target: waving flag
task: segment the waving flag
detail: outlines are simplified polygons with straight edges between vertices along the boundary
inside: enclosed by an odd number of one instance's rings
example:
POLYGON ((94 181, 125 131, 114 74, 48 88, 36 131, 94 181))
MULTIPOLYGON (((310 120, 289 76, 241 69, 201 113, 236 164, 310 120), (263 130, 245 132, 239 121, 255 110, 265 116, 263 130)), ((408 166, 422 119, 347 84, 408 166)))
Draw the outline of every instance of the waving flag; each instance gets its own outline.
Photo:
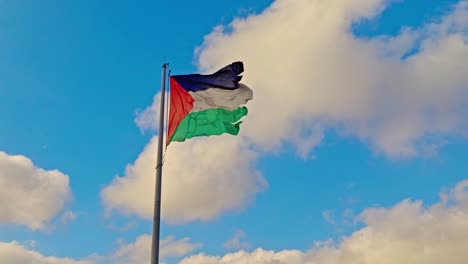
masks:
POLYGON ((220 135, 226 133, 233 135, 238 135, 242 117, 247 115, 248 111, 246 107, 242 105, 253 98, 253 93, 251 89, 240 82, 243 77, 239 75, 244 71, 243 62, 235 62, 228 65, 214 73, 209 75, 194 74, 184 75, 175 75, 170 77, 170 106, 167 144, 173 141, 184 141, 193 137, 202 136, 220 135))

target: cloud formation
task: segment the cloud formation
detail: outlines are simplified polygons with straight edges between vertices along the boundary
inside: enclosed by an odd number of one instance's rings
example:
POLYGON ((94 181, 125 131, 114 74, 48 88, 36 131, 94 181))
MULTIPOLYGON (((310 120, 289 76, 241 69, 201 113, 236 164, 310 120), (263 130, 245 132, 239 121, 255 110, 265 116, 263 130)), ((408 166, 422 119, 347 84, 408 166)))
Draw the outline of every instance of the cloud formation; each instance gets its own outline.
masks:
MULTIPOLYGON (((151 235, 140 235, 134 242, 126 244, 122 244, 112 255, 103 255, 93 254, 85 258, 80 260, 64 257, 45 256, 41 253, 28 248, 33 247, 37 244, 33 241, 29 241, 30 246, 26 246, 16 241, 8 242, 9 243, 0 241, 0 263, 11 264, 96 264, 100 263, 105 264, 114 263, 112 264, 146 263, 150 260, 151 246, 151 235)), ((176 239, 173 235, 160 240, 160 259, 164 259, 174 257, 183 257, 197 250, 202 247, 202 243, 194 243, 188 238, 176 239)))
POLYGON ((135 120, 136 125, 143 131, 146 130, 150 130, 157 131, 159 124, 159 117, 161 94, 159 91, 153 98, 153 102, 151 106, 149 106, 142 111, 137 111, 137 114, 135 120))
POLYGON ((69 258, 62 258, 47 256, 45 256, 38 252, 27 249, 22 245, 15 241, 7 243, 5 242, 0 242, 0 263, 17 264, 74 264, 91 264, 95 262, 87 261, 83 260, 83 261, 74 260, 69 258))
POLYGON ((203 45, 197 49, 199 66, 204 71, 211 71, 233 60, 244 60, 246 70, 244 80, 254 91, 255 97, 250 106, 250 115, 245 121, 242 133, 255 145, 270 150, 280 147, 283 143, 295 144, 298 154, 305 156, 320 143, 326 130, 333 129, 343 135, 357 138, 370 144, 373 150, 395 159, 431 154, 441 142, 431 140, 431 136, 466 136, 468 131, 468 76, 468 41, 468 1, 462 1, 455 7, 453 12, 437 23, 427 24, 418 29, 405 28, 397 36, 382 36, 367 38, 359 38, 352 34, 352 25, 361 20, 374 17, 383 11, 390 1, 374 0, 296 0, 277 0, 270 7, 260 14, 234 20, 229 26, 217 26, 211 34, 206 36, 203 45))
MULTIPOLYGON (((151 239, 152 239, 150 235, 142 235, 137 238, 134 243, 125 244, 118 249, 114 254, 112 258, 115 264, 142 263, 146 263, 150 260, 151 252, 151 239)), ((160 258, 163 259, 169 257, 182 257, 200 248, 202 245, 198 243, 192 243, 189 238, 185 238, 178 240, 171 236, 160 241, 160 258)))
POLYGON ((330 241, 316 243, 315 247, 306 252, 295 250, 285 250, 276 252, 259 248, 251 252, 244 251, 244 250, 222 256, 211 256, 204 254, 200 254, 183 259, 180 264, 242 264, 246 263, 265 264, 371 264, 379 263, 386 264, 400 263, 415 264, 438 264, 443 263, 464 264, 468 258, 468 253, 466 249, 468 245, 468 179, 456 185, 451 191, 441 193, 439 202, 429 206, 424 206, 422 201, 405 200, 390 208, 371 208, 364 211, 358 218, 366 226, 347 237, 343 237, 337 244, 330 241))
MULTIPOLYGON (((245 207, 256 194, 268 185, 255 169, 256 160, 262 153, 279 151, 286 145, 293 145, 300 156, 306 158, 323 140, 328 129, 336 131, 342 136, 356 138, 368 144, 373 151, 394 160, 435 154, 445 138, 453 136, 466 137, 468 133, 468 42, 468 1, 461 1, 440 21, 423 25, 417 29, 405 28, 398 35, 360 38, 351 33, 353 24, 362 20, 374 18, 386 8, 390 1, 378 0, 277 0, 262 13, 236 19, 227 26, 217 26, 196 50, 198 65, 201 72, 212 72, 236 60, 243 60, 246 70, 242 81, 253 89, 255 99, 248 103, 249 115, 245 117, 238 138, 228 136, 192 139, 183 143, 171 144, 167 153, 163 183, 163 218, 170 223, 181 223, 197 220, 210 220, 225 212, 245 207)), ((116 178, 101 194, 108 209, 150 218, 152 213, 156 143, 154 137, 134 163, 128 165, 124 175, 116 178)), ((155 101, 135 120, 141 129, 155 129, 159 102, 156 94, 155 101)))
MULTIPOLYGON (((227 136, 195 139, 184 143, 172 143, 166 154, 164 166, 162 193, 162 218, 169 223, 177 224, 197 220, 209 220, 228 210, 239 210, 251 199, 253 195, 265 187, 265 182, 261 175, 254 168, 253 163, 256 159, 256 153, 243 147, 236 142, 237 139, 227 136)), ((102 197, 106 206, 110 210, 116 209, 124 213, 130 213, 150 220, 153 215, 153 210, 155 182, 155 155, 157 147, 157 136, 155 136, 145 148, 133 164, 127 165, 124 177, 116 177, 113 182, 102 191, 102 197)))
POLYGON ((24 156, 18 155, 10 155, 0 151, 0 200, 3 201, 0 205, 0 223, 7 224, 23 225, 33 230, 45 228, 46 224, 59 213, 70 199, 71 195, 68 176, 57 170, 46 170, 36 167, 31 160, 24 156))

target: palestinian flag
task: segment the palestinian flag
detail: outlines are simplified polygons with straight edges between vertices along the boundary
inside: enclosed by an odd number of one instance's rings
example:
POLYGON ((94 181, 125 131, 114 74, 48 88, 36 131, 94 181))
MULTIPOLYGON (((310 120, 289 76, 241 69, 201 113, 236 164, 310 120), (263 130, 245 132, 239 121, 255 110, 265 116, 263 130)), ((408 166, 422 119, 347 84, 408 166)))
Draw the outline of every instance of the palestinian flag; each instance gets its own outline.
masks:
POLYGON ((233 135, 238 135, 241 123, 240 119, 248 113, 247 107, 241 106, 253 98, 253 93, 251 89, 240 82, 242 76, 238 75, 244 71, 243 62, 235 62, 228 65, 214 73, 209 75, 194 74, 184 75, 175 75, 170 77, 170 105, 167 144, 174 141, 182 142, 193 137, 200 136, 220 135, 226 133, 233 135))

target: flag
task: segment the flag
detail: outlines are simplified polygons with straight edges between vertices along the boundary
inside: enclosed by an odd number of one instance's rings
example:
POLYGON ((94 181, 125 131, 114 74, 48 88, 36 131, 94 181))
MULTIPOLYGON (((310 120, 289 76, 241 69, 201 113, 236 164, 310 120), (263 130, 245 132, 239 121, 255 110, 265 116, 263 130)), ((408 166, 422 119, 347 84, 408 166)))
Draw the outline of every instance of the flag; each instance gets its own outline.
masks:
POLYGON ((238 135, 242 117, 247 115, 248 109, 243 105, 253 98, 253 92, 249 87, 241 83, 242 76, 238 75, 244 71, 243 62, 234 62, 212 74, 206 75, 197 74, 181 75, 175 75, 170 77, 170 105, 167 144, 174 141, 182 142, 193 137, 219 135, 226 133, 233 135, 238 135))

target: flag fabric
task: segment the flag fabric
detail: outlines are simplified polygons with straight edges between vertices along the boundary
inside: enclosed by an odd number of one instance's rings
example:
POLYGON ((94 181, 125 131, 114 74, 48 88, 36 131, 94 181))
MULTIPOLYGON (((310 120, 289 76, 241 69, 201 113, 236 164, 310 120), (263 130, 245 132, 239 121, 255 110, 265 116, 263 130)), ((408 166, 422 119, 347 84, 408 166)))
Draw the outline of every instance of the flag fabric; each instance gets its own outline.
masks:
POLYGON ((170 76, 170 105, 167 144, 174 141, 182 142, 193 137, 219 135, 226 133, 233 135, 238 135, 240 128, 241 118, 248 114, 248 109, 243 105, 253 98, 253 92, 249 87, 241 83, 242 76, 239 75, 245 70, 242 62, 234 62, 212 74, 206 75, 199 74, 179 75, 170 76))

